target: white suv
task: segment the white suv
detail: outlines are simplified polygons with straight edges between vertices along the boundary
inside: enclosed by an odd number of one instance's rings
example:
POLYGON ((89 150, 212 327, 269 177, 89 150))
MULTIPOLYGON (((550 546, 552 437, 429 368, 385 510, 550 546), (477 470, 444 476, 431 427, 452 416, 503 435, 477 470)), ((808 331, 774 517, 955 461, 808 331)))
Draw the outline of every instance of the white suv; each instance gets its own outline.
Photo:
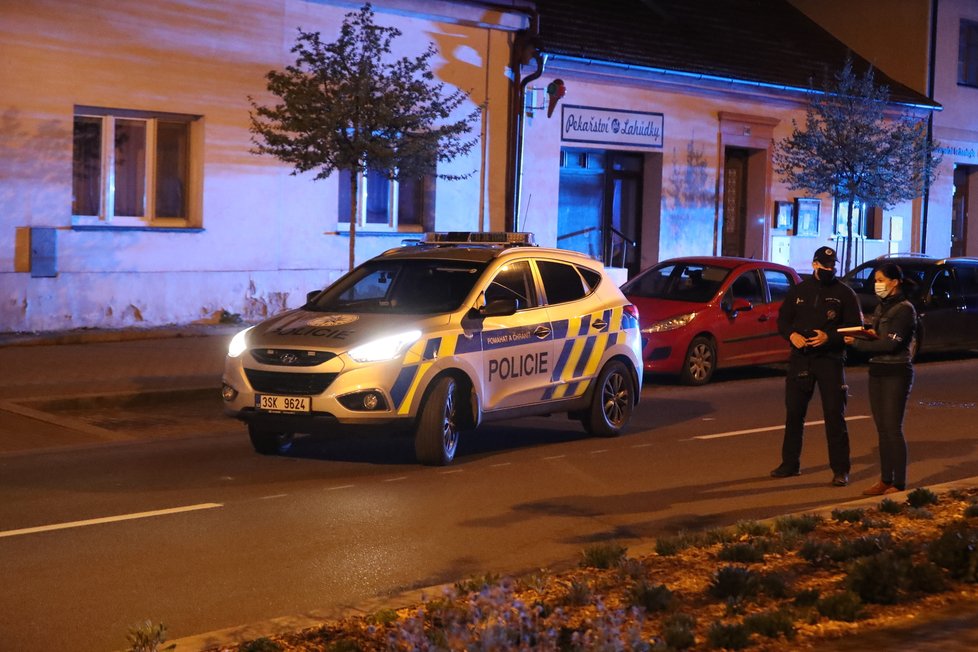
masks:
POLYGON ((491 419, 567 412, 594 435, 615 436, 625 427, 639 398, 643 375, 637 312, 596 261, 575 252, 533 246, 530 234, 494 233, 429 234, 422 243, 390 250, 360 265, 324 290, 310 293, 306 305, 280 314, 237 334, 230 345, 223 378, 225 413, 246 422, 255 451, 266 455, 287 451, 295 433, 325 433, 344 425, 404 424, 413 428, 417 461, 434 466, 452 463, 461 433, 491 419))

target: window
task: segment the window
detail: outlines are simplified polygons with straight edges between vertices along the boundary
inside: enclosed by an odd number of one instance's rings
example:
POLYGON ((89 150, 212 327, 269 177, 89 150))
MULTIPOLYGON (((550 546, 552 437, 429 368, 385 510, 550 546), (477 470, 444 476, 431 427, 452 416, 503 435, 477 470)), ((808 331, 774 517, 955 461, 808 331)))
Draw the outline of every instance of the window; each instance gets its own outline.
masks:
MULTIPOLYGON (((435 175, 425 175, 419 178, 394 180, 388 178, 385 173, 370 169, 366 174, 358 174, 357 228, 372 231, 423 231, 432 229, 434 222, 434 207, 435 175)), ((338 228, 342 230, 349 229, 351 205, 350 186, 351 170, 341 170, 338 174, 338 228)))
POLYGON ((764 270, 763 272, 767 285, 771 302, 775 303, 783 300, 794 283, 792 278, 787 274, 783 272, 775 270, 764 270))
POLYGON ((550 305, 573 301, 583 298, 588 292, 580 275, 574 266, 561 263, 545 261, 538 261, 537 263, 542 279, 547 301, 550 305))
POLYGON ((74 225, 134 226, 190 226, 193 209, 190 198, 192 125, 198 118, 194 116, 84 107, 75 107, 73 138, 72 216, 74 225))
POLYGON ((966 20, 962 20, 960 24, 958 68, 958 84, 967 86, 978 87, 978 23, 966 20))
POLYGON ((730 293, 733 299, 744 299, 748 301, 753 305, 765 303, 764 294, 757 271, 751 270, 743 274, 736 279, 731 287, 730 293))
POLYGON ((486 304, 496 300, 516 300, 518 309, 532 308, 537 306, 535 287, 528 262, 518 261, 503 266, 486 289, 484 295, 486 304))
MULTIPOLYGON (((874 239, 880 239, 880 232, 881 212, 878 208, 870 206, 865 202, 857 201, 854 206, 852 219, 853 237, 862 237, 874 239)), ((844 237, 848 237, 848 201, 835 201, 835 213, 836 235, 844 237)))

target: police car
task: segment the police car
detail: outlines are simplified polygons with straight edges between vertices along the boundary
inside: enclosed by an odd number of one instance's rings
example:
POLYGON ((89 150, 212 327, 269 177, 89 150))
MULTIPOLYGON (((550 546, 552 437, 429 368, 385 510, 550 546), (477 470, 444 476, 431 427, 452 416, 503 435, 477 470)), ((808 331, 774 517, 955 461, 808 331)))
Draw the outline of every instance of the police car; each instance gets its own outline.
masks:
POLYGON ((255 451, 271 455, 288 450, 296 433, 327 433, 341 426, 403 425, 412 428, 418 462, 442 466, 453 462, 461 434, 487 420, 564 412, 581 421, 590 434, 613 437, 624 429, 639 398, 643 372, 637 312, 596 261, 580 253, 534 246, 531 233, 432 233, 419 243, 390 250, 358 266, 324 290, 310 293, 304 306, 282 313, 237 334, 230 343, 223 379, 225 413, 245 422, 255 451))

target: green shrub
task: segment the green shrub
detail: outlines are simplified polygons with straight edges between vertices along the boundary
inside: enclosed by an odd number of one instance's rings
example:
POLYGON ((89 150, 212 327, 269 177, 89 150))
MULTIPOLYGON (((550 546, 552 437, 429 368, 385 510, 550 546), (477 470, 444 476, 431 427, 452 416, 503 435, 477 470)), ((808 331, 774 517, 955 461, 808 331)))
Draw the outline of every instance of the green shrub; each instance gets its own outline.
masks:
POLYGON ((761 547, 749 542, 726 544, 718 551, 717 556, 721 561, 744 563, 759 563, 764 561, 764 552, 761 547))
POLYGON ((864 514, 864 510, 860 508, 837 508, 832 511, 831 515, 833 519, 839 522, 849 522, 856 523, 861 521, 864 514))
POLYGON ((571 582, 565 597, 564 603, 575 606, 584 606, 591 603, 593 593, 591 588, 587 581, 579 581, 575 580, 571 582))
POLYGON ((972 503, 967 506, 964 511, 964 517, 971 518, 978 517, 978 504, 972 503))
POLYGON ((751 632, 744 624, 738 623, 728 625, 718 621, 711 624, 707 634, 708 643, 710 647, 732 650, 746 649, 750 644, 750 640, 751 632))
POLYGON ((929 561, 925 561, 910 565, 908 573, 908 581, 907 588, 912 591, 923 593, 938 593, 947 589, 947 582, 944 572, 935 564, 929 561))
POLYGON ((890 514, 898 514, 902 512, 904 508, 904 505, 888 498, 883 498, 878 506, 879 512, 890 514))
POLYGON ((458 592, 463 594, 468 593, 478 593, 484 589, 495 585, 500 582, 500 576, 492 573, 488 573, 484 575, 457 581, 454 586, 458 592))
POLYGON ((876 554, 880 552, 891 544, 891 539, 887 533, 874 536, 865 536, 854 539, 843 538, 836 542, 808 539, 800 548, 798 554, 804 559, 817 566, 823 566, 831 562, 837 563, 876 554))
POLYGON ((383 609, 367 616, 367 621, 372 624, 379 625, 386 625, 397 621, 398 617, 396 610, 392 609, 383 609))
POLYGON ((329 643, 325 648, 325 652, 367 652, 360 644, 359 642, 351 638, 343 638, 329 643))
POLYGON ((834 620, 848 622, 853 622, 859 619, 863 616, 862 604, 858 595, 850 591, 845 591, 819 599, 816 605, 818 612, 824 617, 834 620))
POLYGON ((909 561, 890 551, 856 560, 848 569, 846 581, 848 588, 857 594, 864 603, 893 604, 898 601, 901 587, 908 583, 909 561))
POLYGON ((619 568, 623 576, 636 580, 644 578, 647 572, 647 570, 641 560, 634 558, 625 558, 620 561, 619 568))
POLYGON ((778 573, 769 573, 761 575, 758 579, 758 589, 764 594, 772 598, 779 599, 788 597, 789 593, 789 589, 788 582, 784 576, 778 573))
POLYGON ((696 620, 693 616, 681 613, 677 613, 669 617, 664 621, 662 635, 663 640, 669 649, 680 650, 691 648, 695 645, 695 633, 696 620))
POLYGON ((161 622, 155 625, 150 620, 146 620, 142 624, 130 627, 127 636, 127 641, 129 644, 128 652, 160 652, 164 650, 171 650, 175 649, 176 645, 172 644, 166 647, 162 647, 166 640, 166 626, 161 622))
POLYGON ((872 529, 890 529, 892 526, 888 520, 884 519, 879 519, 873 518, 867 515, 862 519, 861 524, 862 528, 867 530, 872 529))
POLYGON ((604 569, 609 569, 618 566, 625 556, 627 552, 627 548, 616 543, 606 542, 591 545, 585 548, 582 552, 582 556, 581 567, 604 569))
POLYGON ((265 637, 262 637, 246 643, 243 647, 240 648, 241 652, 280 652, 284 649, 280 644, 265 637))
POLYGON ((938 496, 932 491, 924 487, 920 487, 913 490, 908 493, 906 499, 907 504, 915 508, 938 504, 939 500, 938 496))
POLYGON ((759 582, 756 574, 746 568, 735 566, 723 566, 715 573, 708 589, 710 595, 721 600, 738 599, 756 595, 759 582))
POLYGON ((908 518, 920 520, 932 520, 934 517, 933 513, 929 510, 923 507, 911 507, 906 510, 905 514, 908 518))
POLYGON ((799 606, 813 606, 817 604, 820 598, 820 592, 816 589, 805 589, 797 592, 794 597, 794 603, 799 606))
POLYGON ((824 517, 817 514, 804 514, 800 515, 794 515, 777 518, 774 523, 774 529, 778 532, 796 532, 802 534, 807 534, 815 530, 818 526, 824 522, 824 517))
POLYGON ((644 608, 648 612, 666 611, 672 605, 673 599, 673 592, 667 588, 664 584, 653 584, 647 581, 640 581, 631 588, 629 594, 631 605, 644 608))
POLYGON ((945 527, 941 535, 931 543, 928 549, 928 557, 932 562, 948 571, 952 578, 968 582, 978 582, 978 530, 973 529, 964 521, 945 527))
POLYGON ((772 533, 772 526, 768 524, 759 522, 754 520, 743 520, 735 524, 735 531, 738 535, 745 536, 765 536, 772 533))
POLYGON ((744 619, 744 624, 750 632, 759 634, 768 638, 777 638, 783 634, 789 640, 794 638, 796 631, 792 614, 786 610, 780 609, 751 615, 744 619))
POLYGON ((710 545, 720 543, 720 544, 729 543, 736 541, 736 534, 729 528, 724 528, 718 527, 707 530, 704 534, 705 542, 710 545))
POLYGON ((677 536, 661 537, 656 540, 655 547, 656 553, 661 556, 671 556, 677 554, 688 547, 688 542, 677 536))

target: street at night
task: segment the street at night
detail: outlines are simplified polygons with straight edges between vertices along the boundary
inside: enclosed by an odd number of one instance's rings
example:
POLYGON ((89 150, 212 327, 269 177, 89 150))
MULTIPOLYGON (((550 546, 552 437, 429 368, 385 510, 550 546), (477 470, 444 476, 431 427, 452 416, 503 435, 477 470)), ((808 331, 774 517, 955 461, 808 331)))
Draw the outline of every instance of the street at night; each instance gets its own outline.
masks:
MULTIPOLYGON (((865 366, 850 367, 849 427, 852 443, 852 483, 846 488, 831 487, 818 399, 812 402, 800 477, 776 480, 767 476, 778 461, 782 432, 784 371, 775 367, 720 373, 713 384, 693 389, 663 378, 649 378, 627 434, 613 439, 592 439, 564 415, 490 424, 463 438, 454 466, 435 468, 416 465, 410 437, 300 439, 288 456, 270 457, 254 454, 242 425, 221 417, 217 389, 226 336, 122 342, 0 348, 6 409, 1 413, 0 504, 0 630, 9 649, 95 651, 121 648, 128 628, 147 619, 165 622, 174 640, 230 628, 285 618, 302 623, 368 604, 378 605, 400 592, 488 573, 503 575, 574 564, 584 546, 609 539, 633 548, 661 535, 798 512, 856 499, 877 474, 876 435, 868 409, 865 366), (73 399, 99 381, 118 393, 113 400, 73 399), (136 386, 157 391, 155 400, 122 401, 136 386), (211 378, 214 393, 195 390, 211 378)), ((974 354, 921 360, 907 418, 911 487, 928 486, 978 475, 974 395, 971 380, 978 372, 974 354)))

